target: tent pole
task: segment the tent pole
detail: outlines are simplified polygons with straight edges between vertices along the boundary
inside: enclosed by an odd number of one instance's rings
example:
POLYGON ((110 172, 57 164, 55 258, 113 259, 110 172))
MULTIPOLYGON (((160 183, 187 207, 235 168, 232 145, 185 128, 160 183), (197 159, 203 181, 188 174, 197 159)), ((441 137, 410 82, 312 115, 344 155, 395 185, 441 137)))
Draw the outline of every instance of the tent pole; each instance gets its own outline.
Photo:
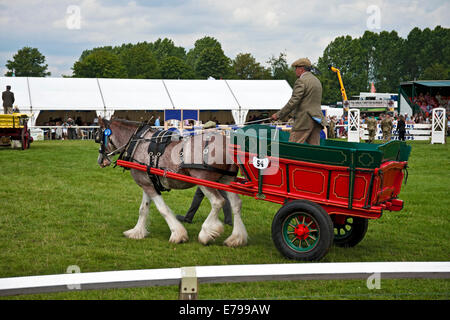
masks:
POLYGON ((30 104, 31 123, 34 126, 37 119, 34 119, 33 112, 32 102, 30 88, 29 81, 29 77, 25 78, 27 79, 27 83, 28 93, 30 104))
POLYGON ((96 79, 99 90, 103 105, 104 109, 104 117, 108 116, 107 115, 106 108, 106 106, 103 95, 99 81, 99 80, 97 77, 96 79))

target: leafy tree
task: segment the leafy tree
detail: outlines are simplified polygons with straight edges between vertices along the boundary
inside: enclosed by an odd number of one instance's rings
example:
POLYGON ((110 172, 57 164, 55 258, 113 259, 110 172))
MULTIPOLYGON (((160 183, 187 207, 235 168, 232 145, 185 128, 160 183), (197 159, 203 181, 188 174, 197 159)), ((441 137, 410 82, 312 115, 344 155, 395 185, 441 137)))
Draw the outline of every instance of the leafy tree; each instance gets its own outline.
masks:
POLYGON ((407 80, 413 80, 418 78, 423 71, 420 61, 420 50, 421 52, 420 44, 424 42, 424 40, 422 37, 422 31, 417 27, 416 27, 410 31, 407 37, 403 47, 403 68, 402 73, 406 81, 407 80))
POLYGON ((340 70, 346 92, 348 97, 358 94, 362 91, 367 91, 368 87, 368 64, 366 59, 367 55, 363 48, 359 39, 353 39, 349 36, 341 36, 332 41, 325 49, 322 57, 319 58, 317 66, 321 74, 318 78, 322 81, 323 91, 323 102, 332 104, 342 100, 340 88, 337 75, 328 69, 330 64, 340 70))
POLYGON ((160 65, 160 69, 161 75, 163 79, 191 79, 195 77, 194 71, 192 69, 183 59, 173 56, 168 56, 161 61, 160 65))
POLYGON ((219 41, 212 37, 206 36, 202 38, 197 40, 194 45, 194 48, 190 50, 189 51, 186 56, 186 60, 188 64, 192 66, 194 68, 197 61, 200 55, 204 49, 214 47, 219 47, 221 50, 221 45, 219 41))
POLYGON ((73 77, 98 78, 123 78, 127 76, 127 73, 125 68, 116 54, 110 52, 105 50, 96 50, 91 53, 81 60, 76 62, 75 63, 72 69, 73 71, 73 77))
POLYGON ((153 43, 150 43, 149 46, 150 50, 152 51, 156 59, 161 62, 164 59, 168 57, 176 57, 180 59, 186 59, 186 50, 182 47, 177 47, 172 40, 167 38, 159 39, 153 43))
POLYGON ((235 58, 232 63, 232 68, 235 76, 239 79, 271 79, 270 70, 265 68, 258 63, 253 56, 249 53, 240 53, 235 58))
POLYGON ((378 34, 370 31, 366 31, 363 36, 359 39, 362 49, 363 47, 362 56, 363 61, 364 61, 367 72, 367 79, 369 84, 377 82, 376 81, 375 68, 376 52, 375 52, 377 44, 378 38, 378 34))
POLYGON ((402 80, 401 76, 402 72, 403 59, 402 54, 402 48, 405 40, 398 36, 397 31, 386 32, 388 31, 379 32, 378 40, 375 52, 376 58, 375 74, 376 80, 375 84, 379 92, 397 92, 399 84, 402 80))
POLYGON ((272 56, 267 62, 270 66, 270 71, 272 75, 273 79, 282 80, 286 80, 292 87, 297 79, 294 69, 289 66, 287 62, 285 53, 280 53, 279 57, 272 56))
POLYGON ((17 52, 13 57, 13 60, 7 60, 6 66, 8 70, 5 74, 5 76, 12 76, 12 75, 26 77, 24 76, 33 77, 43 77, 52 75, 47 70, 48 66, 45 62, 45 56, 41 54, 37 48, 25 47, 17 52))
POLYGON ((83 51, 78 61, 82 61, 83 60, 88 56, 93 53, 99 51, 107 51, 112 53, 116 53, 114 52, 113 51, 113 47, 111 46, 102 46, 104 47, 99 47, 91 49, 87 49, 83 51))
POLYGON ((158 61, 157 61, 149 47, 146 43, 139 43, 131 47, 121 50, 119 57, 122 63, 126 70, 128 78, 143 79, 151 79, 160 78, 160 73, 158 61))
MULTIPOLYGON (((445 76, 445 69, 450 69, 450 29, 437 26, 433 31, 426 27, 423 31, 416 27, 410 31, 405 41, 402 49, 403 53, 402 81, 427 78, 432 79, 437 77, 430 72, 434 69, 438 68, 441 76, 445 76), (438 64, 442 66, 436 66, 438 64)), ((447 79, 450 75, 449 73, 444 79, 447 79)))
POLYGON ((186 61, 193 69, 197 78, 202 79, 210 76, 216 78, 223 78, 228 77, 232 74, 231 67, 231 61, 224 53, 221 45, 219 41, 213 37, 205 36, 195 42, 194 48, 189 51, 186 56, 186 61))
POLYGON ((231 60, 227 57, 225 55, 221 47, 217 46, 209 47, 202 50, 195 62, 194 68, 197 76, 201 78, 205 78, 212 77, 217 79, 221 78, 225 78, 229 76, 231 69, 231 60))
MULTIPOLYGON (((136 45, 129 43, 125 44, 123 44, 119 46, 113 46, 115 47, 110 46, 106 46, 98 47, 91 49, 84 50, 81 55, 79 59, 80 62, 82 60, 92 53, 96 52, 97 51, 107 51, 114 54, 119 55, 124 51, 130 49, 136 45)), ((142 44, 148 45, 148 43, 144 41, 142 44)), ((142 43, 137 43, 140 44, 142 43)))
POLYGON ((434 64, 426 68, 423 73, 421 77, 421 80, 446 80, 450 78, 450 69, 449 67, 439 63, 434 63, 434 64))
POLYGON ((373 81, 378 92, 397 92, 400 82, 418 79, 448 79, 450 75, 450 29, 438 26, 433 30, 415 28, 411 30, 406 39, 400 38, 396 31, 384 31, 377 33, 366 31, 362 37, 353 39, 349 36, 342 36, 335 39, 328 45, 319 59, 318 66, 322 74, 320 78, 324 89, 323 94, 324 103, 332 103, 341 100, 336 75, 327 70, 329 63, 340 69, 348 96, 356 95, 360 92, 369 90, 369 84, 373 81))

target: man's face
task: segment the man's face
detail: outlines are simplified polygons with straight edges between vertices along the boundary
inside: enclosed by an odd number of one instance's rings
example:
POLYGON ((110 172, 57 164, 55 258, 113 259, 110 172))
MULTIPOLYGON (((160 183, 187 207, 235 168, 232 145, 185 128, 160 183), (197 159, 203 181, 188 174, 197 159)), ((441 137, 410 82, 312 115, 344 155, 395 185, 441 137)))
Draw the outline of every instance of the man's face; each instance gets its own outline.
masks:
POLYGON ((302 67, 296 67, 295 72, 296 72, 296 76, 299 77, 304 73, 304 68, 302 67))

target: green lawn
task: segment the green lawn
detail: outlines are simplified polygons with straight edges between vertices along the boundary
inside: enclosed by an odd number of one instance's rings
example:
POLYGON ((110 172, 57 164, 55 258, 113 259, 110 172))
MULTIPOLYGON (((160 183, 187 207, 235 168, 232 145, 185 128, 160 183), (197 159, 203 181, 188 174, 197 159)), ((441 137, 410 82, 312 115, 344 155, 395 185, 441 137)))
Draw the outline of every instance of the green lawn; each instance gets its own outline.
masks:
MULTIPOLYGON (((0 148, 0 277, 54 274, 64 273, 69 265, 77 265, 84 272, 178 267, 196 265, 294 263, 281 256, 273 245, 270 233, 272 218, 280 206, 247 197, 243 198, 243 217, 249 236, 249 246, 235 249, 223 246, 223 242, 231 232, 231 227, 225 226, 225 234, 209 246, 200 245, 196 240, 203 220, 209 212, 209 203, 205 200, 191 225, 186 225, 191 241, 181 245, 168 244, 170 231, 153 204, 150 208, 150 234, 145 240, 129 240, 121 233, 133 227, 137 220, 142 191, 133 181, 128 171, 112 167, 101 169, 96 163, 98 146, 91 141, 35 141, 27 151, 0 148)), ((423 142, 409 142, 412 146, 408 181, 401 194, 406 206, 401 212, 386 212, 381 219, 369 222, 369 229, 364 240, 354 248, 332 248, 321 262, 424 261, 448 261, 450 250, 449 215, 449 175, 450 161, 448 145, 433 145, 423 142)), ((450 280, 382 280, 380 290, 368 290, 365 280, 327 281, 290 281, 201 285, 199 298, 206 299, 450 299, 450 280)), ((40 295, 20 296, 21 299, 178 299, 177 286, 154 288, 86 291, 40 295)), ((190 204, 195 189, 166 192, 163 196, 176 214, 184 214, 190 204)))

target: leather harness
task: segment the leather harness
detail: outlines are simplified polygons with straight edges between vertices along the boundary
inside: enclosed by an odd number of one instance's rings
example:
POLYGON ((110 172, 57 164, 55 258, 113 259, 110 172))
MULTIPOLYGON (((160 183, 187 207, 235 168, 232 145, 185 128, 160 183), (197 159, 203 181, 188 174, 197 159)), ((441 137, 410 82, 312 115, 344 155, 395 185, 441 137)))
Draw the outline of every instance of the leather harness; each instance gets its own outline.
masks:
MULTIPOLYGON (((159 162, 160 158, 164 153, 168 145, 172 142, 181 137, 172 131, 168 130, 158 130, 149 138, 144 138, 147 133, 151 130, 151 126, 145 123, 143 123, 137 128, 120 155, 118 159, 126 161, 135 162, 147 166, 147 173, 157 192, 159 195, 163 191, 171 191, 163 186, 160 180, 160 176, 150 173, 150 168, 159 168, 159 162), (140 142, 150 142, 147 151, 150 159, 149 164, 142 163, 134 158, 134 154, 140 142)), ((209 140, 206 140, 204 151, 201 164, 185 164, 183 158, 183 147, 180 152, 181 163, 180 168, 191 169, 200 169, 219 173, 223 175, 236 176, 238 172, 234 172, 214 167, 207 164, 208 150, 208 146, 209 140)), ((129 170, 129 168, 125 168, 124 169, 129 170)))

